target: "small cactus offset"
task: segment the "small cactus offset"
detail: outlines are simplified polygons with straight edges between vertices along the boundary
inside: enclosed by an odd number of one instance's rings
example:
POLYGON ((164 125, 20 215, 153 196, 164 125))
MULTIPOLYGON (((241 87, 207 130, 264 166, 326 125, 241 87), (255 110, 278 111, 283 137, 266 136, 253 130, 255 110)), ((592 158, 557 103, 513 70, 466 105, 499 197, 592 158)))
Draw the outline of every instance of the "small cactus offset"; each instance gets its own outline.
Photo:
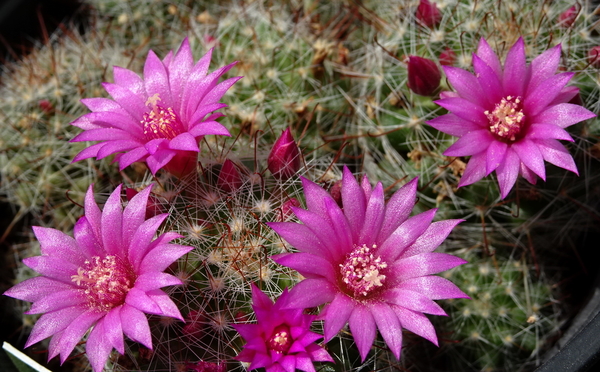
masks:
POLYGON ((545 353, 564 331, 574 308, 564 286, 586 252, 576 247, 588 230, 597 229, 599 108, 597 15, 592 3, 440 0, 339 2, 283 1, 172 2, 159 0, 112 1, 90 0, 93 27, 83 34, 65 28, 24 58, 5 67, 1 86, 0 195, 14 213, 1 241, 14 242, 16 283, 3 294, 32 304, 14 303, 29 337, 26 342, 80 371, 369 371, 531 371, 546 360, 545 353))

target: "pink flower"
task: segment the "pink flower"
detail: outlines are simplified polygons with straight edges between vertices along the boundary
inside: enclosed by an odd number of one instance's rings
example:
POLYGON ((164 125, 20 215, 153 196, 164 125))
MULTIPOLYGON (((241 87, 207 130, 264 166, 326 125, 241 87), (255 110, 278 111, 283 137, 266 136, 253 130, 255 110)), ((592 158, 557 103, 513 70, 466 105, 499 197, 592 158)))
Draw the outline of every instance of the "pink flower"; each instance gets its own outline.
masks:
POLYGON ((408 67, 408 87, 415 93, 424 96, 433 96, 440 86, 441 74, 437 65, 431 60, 416 56, 409 56, 408 67))
POLYGON ((442 18, 442 15, 436 4, 431 2, 428 0, 420 0, 419 4, 416 11, 415 16, 418 22, 424 26, 429 28, 433 28, 437 26, 440 22, 442 18))
POLYGON ((143 80, 133 71, 115 66, 113 70, 115 83, 103 83, 104 87, 113 99, 103 98, 90 98, 81 100, 92 112, 85 115, 70 124, 86 130, 71 141, 102 141, 83 150, 75 157, 74 161, 95 157, 101 159, 115 153, 121 170, 134 162, 145 161, 153 174, 163 168, 179 177, 196 170, 198 144, 203 135, 230 135, 227 129, 214 120, 224 115, 213 112, 227 106, 218 102, 225 93, 240 77, 231 78, 217 84, 218 79, 234 66, 234 62, 207 75, 212 49, 194 65, 189 43, 186 37, 177 53, 169 52, 162 62, 152 50, 145 61, 143 80))
POLYGON ((263 292, 252 284, 252 301, 257 320, 257 324, 238 324, 232 325, 247 342, 242 351, 235 359, 244 362, 250 362, 249 370, 260 368, 265 368, 267 372, 289 372, 297 369, 307 372, 316 372, 312 362, 318 361, 323 362, 334 362, 325 349, 314 342, 323 336, 310 331, 310 326, 316 316, 304 314, 302 309, 289 310, 285 309, 289 295, 286 289, 274 304, 263 292))
POLYGON ((22 282, 5 292, 5 295, 33 303, 28 313, 33 314, 43 313, 35 325, 27 341, 26 348, 50 336, 49 360, 59 354, 62 364, 89 329, 93 327, 86 342, 86 351, 94 372, 101 371, 113 348, 124 354, 123 334, 151 349, 152 343, 148 321, 144 313, 172 317, 182 320, 181 314, 171 299, 160 288, 167 286, 183 284, 178 278, 163 272, 168 266, 194 248, 167 243, 182 236, 173 232, 169 232, 152 239, 168 214, 164 214, 145 220, 146 209, 151 187, 147 188, 132 198, 123 211, 121 204, 121 185, 109 197, 102 212, 95 202, 92 187, 88 190, 85 200, 85 215, 78 220, 74 229, 74 238, 54 229, 34 226, 34 232, 40 243, 42 255, 23 259, 24 264, 43 275, 22 282))
POLYGON ((477 52, 473 57, 474 75, 462 69, 450 66, 443 67, 448 79, 457 92, 444 92, 442 99, 435 102, 451 112, 427 122, 433 127, 446 133, 460 138, 443 153, 447 156, 471 156, 459 185, 463 186, 471 184, 496 171, 502 198, 505 198, 514 185, 519 174, 533 184, 536 180, 536 175, 545 180, 544 160, 562 168, 578 173, 573 159, 559 140, 574 141, 564 128, 595 116, 592 112, 580 106, 568 103, 578 92, 577 88, 565 86, 574 74, 570 72, 554 74, 558 67, 561 53, 560 44, 537 56, 528 66, 525 60, 525 46, 521 37, 509 51, 503 68, 494 52, 485 40, 481 38, 477 52))
POLYGON ((287 128, 277 140, 274 144, 267 161, 268 167, 275 178, 282 180, 286 180, 293 176, 300 168, 300 152, 289 128, 287 128))
POLYGON ((320 316, 324 320, 325 341, 331 340, 347 322, 364 361, 375 338, 377 328, 395 356, 400 358, 403 327, 437 344, 437 338, 433 326, 423 313, 445 315, 444 311, 432 300, 451 298, 467 298, 451 281, 432 275, 464 263, 462 259, 446 254, 433 252, 461 220, 449 220, 431 223, 436 210, 430 210, 409 218, 416 199, 417 179, 413 180, 396 192, 386 205, 381 182, 373 189, 365 177, 360 185, 345 166, 341 191, 343 208, 323 189, 313 182, 302 179, 308 209, 292 208, 302 224, 290 222, 272 222, 267 224, 300 252, 282 254, 271 257, 278 263, 296 270, 306 278, 291 290, 287 307, 304 309, 328 303, 320 316))

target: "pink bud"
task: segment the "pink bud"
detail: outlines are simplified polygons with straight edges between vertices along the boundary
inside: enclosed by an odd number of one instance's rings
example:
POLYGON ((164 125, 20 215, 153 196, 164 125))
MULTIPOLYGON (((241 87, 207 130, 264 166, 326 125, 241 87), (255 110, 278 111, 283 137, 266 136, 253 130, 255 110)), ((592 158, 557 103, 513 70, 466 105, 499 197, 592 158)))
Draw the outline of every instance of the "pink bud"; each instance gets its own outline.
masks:
MULTIPOLYGON (((151 218, 163 212, 163 209, 158 199, 154 195, 150 194, 146 207, 146 219, 151 218)), ((125 192, 127 200, 130 201, 134 196, 138 194, 138 191, 132 188, 126 188, 125 192)))
POLYGON ((408 67, 408 87, 415 93, 424 96, 432 96, 440 86, 441 74, 436 64, 431 60, 416 56, 409 56, 408 67))
POLYGON ((588 51, 588 61, 593 67, 600 68, 600 46, 595 46, 588 51))
POLYGON ((274 177, 280 180, 286 180, 293 176, 300 168, 300 152, 296 144, 289 128, 287 128, 277 140, 274 144, 267 161, 269 170, 270 170, 274 177))
POLYGON ((435 3, 432 3, 428 0, 420 0, 419 4, 416 11, 415 16, 418 22, 422 25, 429 28, 433 28, 437 26, 440 22, 442 18, 442 15, 435 3))
POLYGON ((329 191, 332 197, 341 208, 342 206, 342 195, 341 191, 342 185, 342 181, 340 180, 333 184, 329 191))
POLYGON ((49 114, 53 112, 54 110, 54 108, 52 104, 49 100, 45 99, 43 99, 38 101, 38 104, 40 108, 44 113, 49 114))
POLYGON ((186 336, 194 338, 200 338, 203 333, 204 323, 207 321, 203 314, 197 311, 191 310, 187 315, 185 319, 186 323, 183 328, 182 331, 186 336))
POLYGON ((451 49, 447 47, 440 53, 439 58, 439 63, 442 65, 453 65, 456 60, 456 56, 455 52, 451 49))
POLYGON ((218 187, 220 187, 223 191, 228 192, 232 192, 240 188, 242 184, 242 177, 238 169, 234 163, 230 160, 226 159, 221 168, 217 182, 218 187))
POLYGON ((292 214, 293 213, 292 208, 293 207, 300 207, 300 203, 297 199, 293 198, 290 198, 283 203, 281 207, 281 213, 280 220, 283 221, 287 220, 292 214))
POLYGON ((558 25, 564 28, 568 28, 572 26, 576 19, 578 14, 578 10, 576 6, 572 6, 560 14, 558 18, 558 25))

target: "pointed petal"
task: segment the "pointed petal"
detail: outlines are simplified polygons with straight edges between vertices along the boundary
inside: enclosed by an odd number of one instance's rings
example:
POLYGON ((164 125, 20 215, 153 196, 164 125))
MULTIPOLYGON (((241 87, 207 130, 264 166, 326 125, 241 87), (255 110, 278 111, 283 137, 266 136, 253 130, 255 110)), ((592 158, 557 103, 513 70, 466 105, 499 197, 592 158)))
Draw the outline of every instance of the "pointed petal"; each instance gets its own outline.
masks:
POLYGON ((492 141, 489 145, 486 154, 486 176, 495 170, 504 160, 506 152, 508 146, 506 143, 499 141, 492 141))
POLYGON ((452 86, 461 97, 476 104, 477 106, 486 107, 488 103, 484 96, 486 96, 482 90, 477 78, 470 73, 462 69, 451 66, 443 66, 444 71, 452 86))
POLYGON ((103 246, 106 251, 109 255, 114 255, 118 257, 126 257, 126 247, 124 247, 122 240, 122 215, 121 192, 122 185, 119 185, 111 194, 104 205, 101 220, 101 230, 103 246))
POLYGON ((496 170, 497 177, 501 193, 501 198, 505 198, 508 194, 514 185, 518 176, 520 167, 520 161, 518 155, 509 147, 505 155, 504 161, 500 164, 496 170))
POLYGON ((126 335, 133 341, 139 342, 148 348, 152 349, 151 335, 148 321, 143 312, 129 305, 125 304, 122 308, 120 313, 123 332, 126 335))
POLYGON ((304 279, 293 288, 290 292, 290 296, 286 307, 295 309, 298 308, 306 308, 319 306, 333 300, 338 289, 331 283, 322 279, 304 279))
POLYGON ((163 63, 152 50, 150 50, 146 59, 143 73, 146 92, 145 98, 152 97, 157 93, 162 104, 167 107, 173 107, 173 101, 171 95, 169 84, 169 79, 167 71, 163 63))
POLYGON ((417 277, 434 274, 447 270, 468 262, 458 257, 442 253, 432 252, 430 253, 424 253, 399 260, 392 265, 388 271, 394 272, 394 279, 401 281, 417 277))
POLYGON ((437 315, 447 315, 440 306, 425 295, 412 290, 403 289, 396 287, 385 292, 382 297, 385 301, 413 311, 437 315))
POLYGON ((573 172, 578 175, 578 171, 572 156, 569 153, 564 146, 557 141, 552 139, 540 139, 534 141, 538 148, 544 159, 550 163, 567 170, 573 172))
POLYGON ((290 222, 267 222, 266 224, 271 228, 292 246, 302 252, 308 253, 328 259, 332 257, 327 249, 324 245, 312 232, 307 226, 301 224, 290 222))
POLYGON ((48 228, 37 226, 33 226, 32 228, 36 237, 40 244, 41 254, 50 256, 81 265, 85 261, 85 257, 80 250, 75 239, 56 229, 48 228))
POLYGON ((363 305, 361 304, 355 307, 349 319, 349 323, 350 329, 361 356, 361 360, 364 362, 370 350, 376 335, 376 325, 371 312, 363 305))
POLYGON ((453 97, 449 98, 445 98, 433 102, 449 111, 460 118, 477 123, 487 123, 488 120, 484 113, 485 109, 478 105, 463 98, 457 97, 453 97))
POLYGON ((101 319, 94 327, 90 334, 86 343, 86 354, 94 372, 102 372, 112 350, 112 346, 105 335, 107 330, 105 327, 101 319))
POLYGON ((575 73, 569 72, 558 74, 540 83, 538 87, 523 99, 523 108, 526 115, 534 117, 540 113, 550 104, 566 85, 575 73))
POLYGON ((434 217, 437 209, 431 209, 410 218, 400 225, 380 247, 377 252, 385 262, 394 262, 403 250, 414 242, 426 231, 434 217))
POLYGON ((548 124, 553 124, 563 128, 597 116, 594 113, 578 105, 566 103, 561 103, 545 109, 536 116, 531 119, 533 124, 539 124, 543 123, 548 124))
POLYGON ((458 186, 460 187, 468 185, 478 181, 485 176, 486 170, 487 151, 483 151, 479 153, 472 156, 468 162, 462 177, 460 181, 458 186))
POLYGON ((385 204, 383 192, 383 186, 379 182, 373 190, 369 199, 365 213, 365 219, 359 235, 358 241, 356 241, 357 245, 361 246, 364 244, 370 247, 375 243, 381 227, 385 214, 385 204))
POLYGON ((473 67, 479 83, 483 91, 486 92, 485 97, 487 97, 487 105, 485 108, 492 111, 496 103, 500 102, 505 95, 501 80, 502 72, 496 73, 493 68, 476 55, 473 55, 473 67))
POLYGON ((445 220, 431 223, 422 235, 417 238, 417 240, 404 250, 398 258, 407 258, 422 253, 431 252, 437 248, 446 238, 457 224, 465 220, 461 220, 455 219, 453 220, 445 220))
POLYGON ((169 146, 172 150, 176 150, 189 151, 199 152, 200 150, 198 146, 198 142, 194 136, 188 132, 184 132, 174 138, 169 142, 169 146))
POLYGON ((486 129, 474 131, 466 134, 460 138, 444 152, 444 156, 457 156, 455 157, 474 155, 483 152, 495 141, 490 131, 486 129))
POLYGON ((554 47, 547 50, 535 58, 531 63, 531 77, 526 94, 529 95, 540 83, 549 78, 552 77, 557 70, 559 65, 561 52, 561 45, 559 44, 554 47))
POLYGON ((466 294, 461 291, 454 283, 440 276, 425 276, 405 280, 397 285, 396 288, 406 290, 408 290, 420 293, 433 300, 441 299, 460 298, 470 298, 466 294))
POLYGON ((524 96, 524 84, 528 81, 526 81, 528 73, 526 62, 525 47, 522 36, 517 41, 511 48, 508 53, 504 64, 503 85, 505 95, 518 96, 524 96))
POLYGON ((371 312, 381 334, 386 343, 398 361, 400 358, 400 353, 402 345, 402 327, 395 312, 391 309, 389 305, 385 303, 377 303, 371 308, 371 312))
POLYGON ((416 312, 397 306, 392 306, 392 308, 396 313, 403 327, 416 334, 432 342, 439 347, 435 330, 433 326, 426 316, 420 313, 416 312))
POLYGON ((84 308, 74 306, 47 313, 41 316, 35 324, 24 347, 28 347, 42 340, 62 331, 83 313, 86 312, 84 308))
POLYGON ((489 66, 496 75, 496 76, 501 77, 502 75, 502 70, 499 59, 493 49, 492 49, 484 38, 481 38, 479 42, 476 54, 478 58, 480 58, 483 62, 489 66))
POLYGON ((380 245, 406 220, 412 211, 413 208, 416 201, 416 195, 418 183, 418 178, 414 178, 395 192, 385 206, 385 215, 377 240, 377 244, 380 245))
POLYGON ((330 282, 335 282, 336 271, 328 260, 308 253, 288 253, 284 254, 278 255, 270 257, 277 263, 293 269, 297 271, 302 275, 308 278, 323 278, 330 282))
POLYGON ((348 321, 353 310, 357 303, 355 302, 343 293, 338 292, 331 303, 324 309, 325 316, 324 317, 324 324, 325 342, 331 340, 345 325, 348 321))
POLYGON ((512 148, 518 156, 523 164, 545 181, 545 169, 543 156, 539 150, 537 145, 528 139, 525 138, 517 142, 513 143, 512 148))
POLYGON ((465 135, 470 132, 482 129, 481 123, 476 123, 472 121, 461 118, 451 113, 450 113, 435 118, 426 122, 428 124, 440 131, 447 134, 458 137, 461 137, 465 135))
POLYGON ((346 166, 344 165, 341 191, 344 211, 350 225, 352 234, 353 241, 358 241, 358 235, 364 223, 367 203, 364 193, 354 176, 346 166))
POLYGON ((150 185, 134 196, 128 203, 123 212, 122 230, 123 244, 124 246, 129 248, 132 241, 133 236, 142 223, 145 221, 147 202, 153 185, 150 185))
POLYGON ((556 125, 552 124, 533 124, 527 129, 526 137, 531 140, 538 139, 553 139, 564 140, 572 142, 574 141, 567 131, 556 125))

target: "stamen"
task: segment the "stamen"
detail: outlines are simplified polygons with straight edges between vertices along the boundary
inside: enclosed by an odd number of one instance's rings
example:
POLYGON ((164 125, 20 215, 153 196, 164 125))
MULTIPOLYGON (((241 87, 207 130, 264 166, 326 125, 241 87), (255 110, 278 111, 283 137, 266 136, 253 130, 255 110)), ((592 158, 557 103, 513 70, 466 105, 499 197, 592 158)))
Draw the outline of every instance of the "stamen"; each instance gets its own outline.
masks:
POLYGON ((292 341, 290 330, 288 326, 283 324, 275 328, 271 337, 267 343, 268 348, 279 353, 284 353, 288 351, 291 346, 293 339, 292 341))
POLYGON ((515 141, 520 133, 523 125, 525 122, 525 116, 522 111, 521 98, 519 97, 507 96, 500 101, 500 103, 496 104, 495 109, 490 113, 487 109, 484 113, 488 119, 490 132, 499 139, 507 141, 515 141))
POLYGON ((171 107, 165 107, 156 103, 161 100, 157 93, 147 99, 146 104, 152 108, 151 111, 144 114, 141 123, 143 127, 144 134, 147 140, 158 139, 172 139, 185 131, 179 119, 171 107))
POLYGON ((343 264, 339 264, 342 280, 353 293, 355 297, 366 296, 375 289, 383 285, 386 275, 381 274, 381 271, 387 267, 386 263, 382 261, 380 257, 376 257, 371 253, 371 249, 377 249, 376 244, 370 248, 365 245, 363 245, 354 249, 347 257, 343 264))
POLYGON ((115 307, 124 303, 126 295, 133 286, 135 279, 135 275, 122 263, 114 256, 107 256, 103 258, 95 256, 90 260, 86 260, 83 267, 78 268, 76 275, 71 276, 72 281, 77 285, 83 288, 88 300, 88 305, 92 308, 102 311, 108 311, 115 307))

